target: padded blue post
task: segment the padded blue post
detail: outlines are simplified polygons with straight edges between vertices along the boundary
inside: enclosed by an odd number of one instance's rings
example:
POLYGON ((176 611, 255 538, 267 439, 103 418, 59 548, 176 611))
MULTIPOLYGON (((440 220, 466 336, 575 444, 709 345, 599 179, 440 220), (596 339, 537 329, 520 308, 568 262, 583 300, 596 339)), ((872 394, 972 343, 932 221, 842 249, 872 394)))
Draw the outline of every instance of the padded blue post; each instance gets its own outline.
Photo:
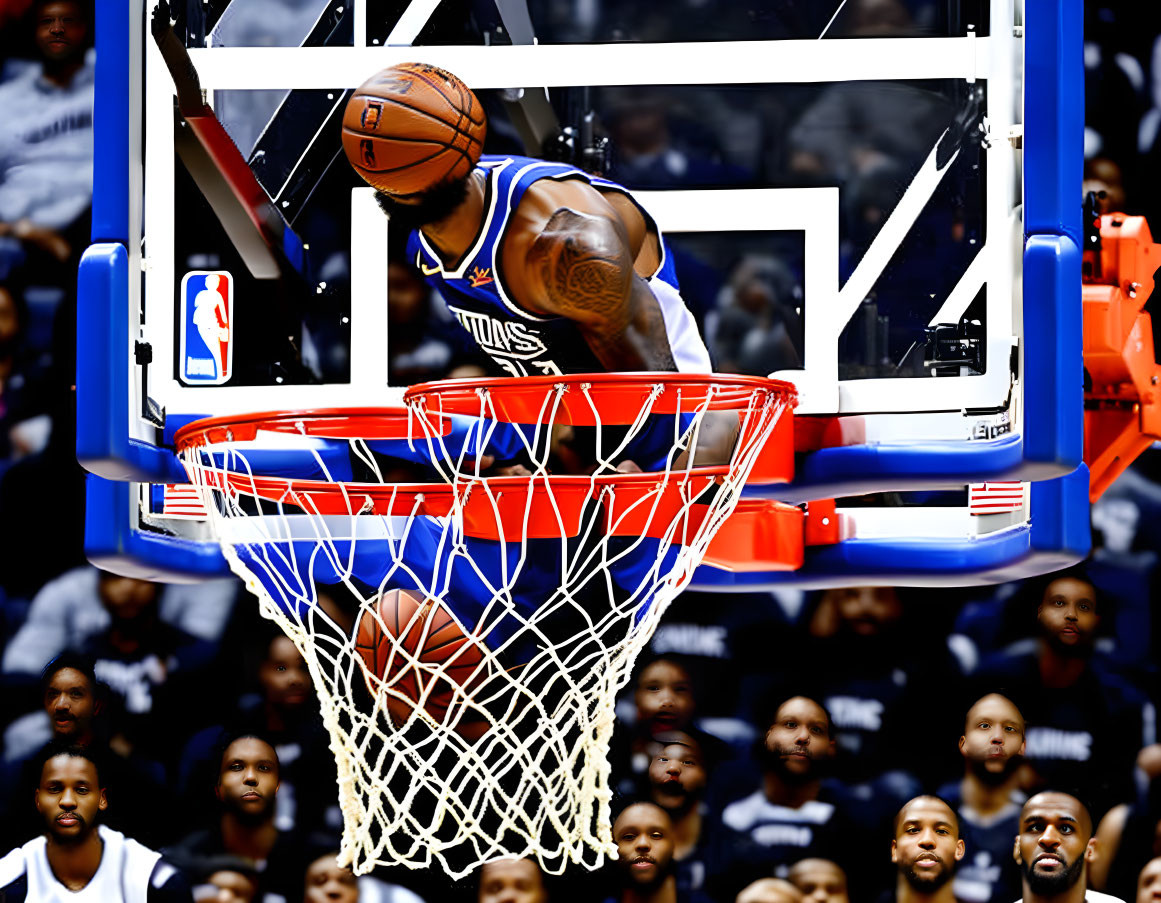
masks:
POLYGON ((1091 535, 1089 489, 1089 470, 1083 463, 1070 475, 1054 480, 1033 483, 1031 487, 1031 509, 1032 547, 1037 550, 1066 550, 1078 560, 1087 556, 1091 550, 1091 535))
POLYGON ((1078 248, 1082 242, 1082 194, 1084 111, 1083 26, 1084 12, 1082 0, 1025 0, 1024 141, 1024 221, 1026 234, 1050 234, 1070 237, 1078 248))
POLYGON ((1023 378, 1025 403, 1023 436, 1026 460, 1065 467, 1070 473, 1083 461, 1083 355, 1081 277, 1081 250, 1071 237, 1062 235, 1032 235, 1027 238, 1024 256, 1024 343, 1023 378))
POLYGON ((94 23, 97 46, 95 69, 96 86, 94 102, 94 169, 92 211, 92 241, 129 243, 129 236, 130 110, 140 104, 130 96, 130 34, 133 26, 134 9, 140 17, 140 4, 122 0, 96 3, 94 23))
POLYGON ((186 476, 172 452, 130 438, 128 431, 130 421, 129 400, 129 361, 126 357, 130 346, 128 318, 128 254, 122 244, 103 243, 90 246, 82 257, 78 277, 76 376, 77 425, 76 448, 78 460, 85 468, 108 479, 166 482, 185 482, 186 476))

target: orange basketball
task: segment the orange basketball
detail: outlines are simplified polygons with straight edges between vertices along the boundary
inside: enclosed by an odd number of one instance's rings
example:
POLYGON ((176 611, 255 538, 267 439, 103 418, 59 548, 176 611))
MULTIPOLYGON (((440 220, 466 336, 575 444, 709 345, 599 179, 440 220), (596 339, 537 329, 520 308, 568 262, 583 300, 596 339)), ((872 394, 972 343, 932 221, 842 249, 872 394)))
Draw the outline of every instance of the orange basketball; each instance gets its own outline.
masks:
MULTIPOLYGON (((373 694, 377 692, 378 679, 386 683, 389 688, 419 704, 425 690, 431 689, 423 703, 426 710, 437 722, 442 720, 453 700, 453 682, 462 686, 473 677, 482 658, 480 649, 469 640, 446 608, 436 600, 403 590, 391 590, 383 593, 372 609, 361 613, 356 633, 356 648, 368 671, 366 678, 368 687, 373 694), (438 675, 424 668, 444 664, 438 675)), ((409 707, 396 697, 388 696, 388 709, 399 724, 410 715, 409 707)))
POLYGON ((444 70, 423 63, 407 63, 382 70, 362 84, 348 101, 343 118, 342 143, 347 156, 355 170, 372 186, 391 195, 412 195, 467 176, 480 157, 487 126, 482 106, 471 90, 459 78, 444 70))

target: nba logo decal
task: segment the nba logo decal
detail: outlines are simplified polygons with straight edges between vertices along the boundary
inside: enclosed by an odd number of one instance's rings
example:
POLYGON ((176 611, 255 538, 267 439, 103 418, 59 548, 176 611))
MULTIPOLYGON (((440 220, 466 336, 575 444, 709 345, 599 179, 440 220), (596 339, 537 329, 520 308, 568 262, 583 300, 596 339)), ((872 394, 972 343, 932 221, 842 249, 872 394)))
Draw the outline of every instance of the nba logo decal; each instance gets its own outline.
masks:
POLYGON ((227 382, 232 372, 233 296, 233 279, 228 272, 192 271, 183 276, 180 295, 181 315, 180 358, 179 370, 182 381, 188 384, 217 385, 227 382))

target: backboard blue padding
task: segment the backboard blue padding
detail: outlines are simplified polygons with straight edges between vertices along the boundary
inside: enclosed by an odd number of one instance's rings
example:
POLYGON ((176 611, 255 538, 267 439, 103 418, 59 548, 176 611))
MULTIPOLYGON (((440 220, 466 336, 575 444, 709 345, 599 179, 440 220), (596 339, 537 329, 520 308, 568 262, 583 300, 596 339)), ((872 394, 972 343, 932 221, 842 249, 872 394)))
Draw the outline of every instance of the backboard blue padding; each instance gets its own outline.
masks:
POLYGON ((95 67, 94 125, 94 159, 91 234, 93 242, 129 243, 130 165, 130 50, 131 18, 136 4, 126 2, 100 2, 95 4, 94 31, 97 48, 95 67))
POLYGON ((231 572, 217 543, 193 542, 164 534, 148 532, 135 528, 138 517, 134 487, 131 483, 107 480, 89 473, 86 477, 85 554, 91 562, 102 569, 127 576, 166 582, 189 582, 230 576, 231 572))
POLYGON ((1024 137, 1023 141, 1024 221, 1026 234, 1046 233, 1069 236, 1079 248, 1082 234, 1081 185, 1083 166, 1084 98, 1083 35, 1084 10, 1082 0, 1025 0, 1024 91, 1024 137))
POLYGON ((803 568, 794 572, 747 573, 727 572, 704 565, 694 574, 691 589, 744 592, 781 587, 812 588, 864 585, 945 586, 1004 582, 1057 570, 1079 561, 1085 555, 1074 550, 1038 550, 1032 544, 1030 527, 1021 527, 973 540, 936 540, 854 539, 832 546, 809 549, 803 568))

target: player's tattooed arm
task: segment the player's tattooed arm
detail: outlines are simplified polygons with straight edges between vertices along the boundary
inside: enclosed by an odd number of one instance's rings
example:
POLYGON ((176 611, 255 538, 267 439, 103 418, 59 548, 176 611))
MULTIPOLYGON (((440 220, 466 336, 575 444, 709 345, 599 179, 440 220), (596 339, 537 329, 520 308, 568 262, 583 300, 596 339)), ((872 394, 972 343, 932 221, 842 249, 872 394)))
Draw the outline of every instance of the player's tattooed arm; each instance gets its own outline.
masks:
POLYGON ((529 281, 536 289, 538 309, 574 320, 597 358, 611 371, 676 371, 659 303, 646 283, 635 273, 624 228, 612 220, 563 208, 557 210, 530 246, 527 259, 529 281))

